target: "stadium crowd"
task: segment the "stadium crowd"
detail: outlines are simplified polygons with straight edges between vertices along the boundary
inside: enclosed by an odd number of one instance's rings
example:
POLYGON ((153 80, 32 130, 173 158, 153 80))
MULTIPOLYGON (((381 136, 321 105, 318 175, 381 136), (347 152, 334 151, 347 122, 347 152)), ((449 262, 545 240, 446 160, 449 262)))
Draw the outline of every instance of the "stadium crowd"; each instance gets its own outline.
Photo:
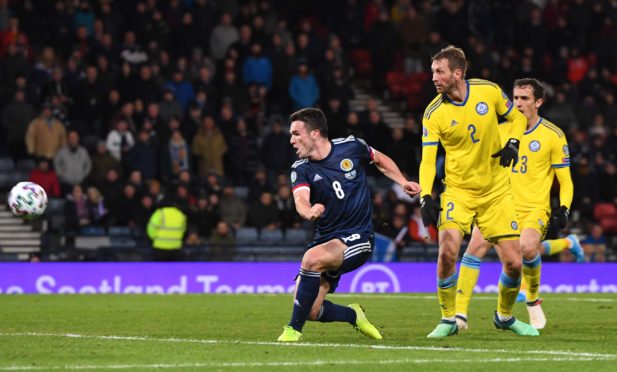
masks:
MULTIPOLYGON (((219 233, 248 226, 271 230, 300 227, 288 181, 289 166, 295 159, 288 137, 288 114, 301 107, 320 106, 328 118, 331 138, 350 135, 366 138, 370 145, 388 154, 411 178, 418 177, 421 111, 436 93, 429 77, 429 56, 450 43, 464 48, 471 63, 467 76, 493 80, 509 92, 516 77, 536 77, 546 83, 550 96, 540 113, 561 127, 568 136, 575 188, 571 230, 590 235, 588 245, 600 246, 590 259, 603 260, 607 234, 617 235, 617 8, 614 1, 553 0, 499 1, 477 0, 412 1, 408 0, 289 1, 265 0, 99 0, 18 1, 0 0, 0 100, 1 114, 0 156, 37 160, 30 178, 44 187, 51 198, 66 198, 64 231, 76 233, 87 227, 129 226, 143 231, 156 205, 166 194, 173 195, 190 218, 186 244, 201 244, 219 233), (405 126, 396 129, 385 124, 375 99, 368 99, 362 111, 350 104, 354 94, 350 84, 369 81, 372 94, 404 112, 405 126), (410 83, 399 92, 400 82, 410 83)), ((376 230, 394 238, 401 249, 410 241, 425 242, 424 235, 436 236, 435 231, 424 231, 417 202, 378 180, 373 182, 376 230)))

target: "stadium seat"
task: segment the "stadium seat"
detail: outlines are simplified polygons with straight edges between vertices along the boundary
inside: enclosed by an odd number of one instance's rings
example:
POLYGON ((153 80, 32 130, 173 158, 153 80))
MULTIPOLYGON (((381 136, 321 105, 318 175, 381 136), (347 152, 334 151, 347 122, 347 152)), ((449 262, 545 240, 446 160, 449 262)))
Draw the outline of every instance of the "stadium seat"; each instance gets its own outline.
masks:
POLYGON ((65 202, 65 199, 61 198, 49 198, 48 200, 47 211, 46 209, 47 213, 48 216, 59 215, 63 214, 65 202))
POLYGON ((60 214, 61 215, 53 215, 48 218, 48 230, 54 232, 60 232, 64 231, 65 225, 65 219, 64 215, 60 214))
POLYGON ((20 171, 29 172, 36 167, 36 163, 34 160, 30 159, 22 159, 18 160, 16 165, 16 169, 20 171))
POLYGON ((102 236, 106 235, 105 229, 103 227, 97 226, 86 226, 81 228, 80 233, 81 235, 90 236, 102 236))
POLYGON ((617 206, 614 205, 616 204, 610 203, 599 203, 594 206, 594 217, 596 220, 600 220, 604 218, 610 217, 614 217, 617 218, 617 206))
POLYGON ((0 172, 0 190, 7 190, 12 187, 11 180, 11 178, 8 173, 0 172))
POLYGON ((122 236, 126 237, 132 235, 132 231, 130 227, 126 226, 113 226, 109 227, 108 232, 110 236, 122 236))
POLYGON ((307 234, 306 230, 299 228, 293 228, 291 229, 287 229, 284 234, 286 242, 287 241, 301 241, 303 242, 307 240, 307 234))
POLYGON ((0 172, 4 173, 5 172, 11 171, 14 169, 15 165, 13 159, 5 157, 1 157, 3 158, 0 158, 0 172))
POLYGON ((246 227, 241 228, 237 229, 236 234, 236 239, 240 241, 254 241, 258 240, 258 232, 256 228, 246 227))
POLYGON ((370 54, 368 50, 362 49, 358 49, 351 52, 351 59, 355 69, 355 76, 360 76, 364 77, 370 75, 372 71, 372 64, 370 54))
POLYGON ((261 231, 260 236, 260 240, 265 241, 282 241, 283 239, 283 234, 281 229, 269 230, 265 229, 261 231))
POLYGON ((249 188, 245 186, 236 186, 235 188, 234 186, 234 191, 235 195, 244 200, 246 200, 248 196, 249 192, 249 188))

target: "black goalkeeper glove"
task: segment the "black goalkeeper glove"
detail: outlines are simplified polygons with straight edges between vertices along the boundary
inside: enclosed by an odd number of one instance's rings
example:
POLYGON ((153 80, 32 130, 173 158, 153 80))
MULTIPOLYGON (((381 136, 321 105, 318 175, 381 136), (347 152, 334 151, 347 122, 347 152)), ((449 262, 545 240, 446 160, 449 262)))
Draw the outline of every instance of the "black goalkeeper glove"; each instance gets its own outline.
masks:
POLYGON ((441 209, 438 203, 429 195, 424 195, 421 200, 421 214, 424 225, 427 227, 431 225, 437 226, 438 219, 439 217, 439 213, 441 209))
POLYGON ((564 229, 567 226, 569 217, 569 212, 568 208, 562 205, 558 208, 553 210, 552 213, 552 218, 560 229, 564 229))
POLYGON ((516 165, 518 161, 518 153, 520 141, 514 138, 510 138, 502 149, 496 153, 492 155, 492 158, 500 157, 500 165, 503 167, 508 167, 516 165))

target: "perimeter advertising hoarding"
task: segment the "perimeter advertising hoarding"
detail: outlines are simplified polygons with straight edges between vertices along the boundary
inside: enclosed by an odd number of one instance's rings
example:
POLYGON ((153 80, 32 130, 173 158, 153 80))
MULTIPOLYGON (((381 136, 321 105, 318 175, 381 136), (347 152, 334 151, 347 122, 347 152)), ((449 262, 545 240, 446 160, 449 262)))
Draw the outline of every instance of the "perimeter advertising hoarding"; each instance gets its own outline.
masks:
MULTIPOLYGON (((208 263, 0 263, 0 294, 36 293, 47 294, 66 293, 275 293, 292 292, 294 287, 293 279, 299 268, 299 263, 208 263)), ((337 292, 387 293, 406 292, 436 292, 436 265, 432 263, 368 263, 359 269, 343 276, 337 292)), ((542 292, 602 293, 617 292, 617 264, 592 264, 544 263, 542 269, 542 292)), ((480 278, 476 292, 496 292, 501 265, 497 263, 486 263, 482 265, 480 278)))

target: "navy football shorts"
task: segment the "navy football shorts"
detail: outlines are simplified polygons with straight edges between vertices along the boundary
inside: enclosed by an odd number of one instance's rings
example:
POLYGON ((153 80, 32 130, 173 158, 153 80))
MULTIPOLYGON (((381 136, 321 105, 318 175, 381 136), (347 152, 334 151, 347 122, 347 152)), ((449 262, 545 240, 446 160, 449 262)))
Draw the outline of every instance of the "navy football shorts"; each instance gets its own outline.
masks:
MULTIPOLYGON (((330 285, 329 293, 333 293, 337 288, 341 275, 352 271, 360 267, 369 260, 372 254, 375 243, 374 240, 374 235, 371 233, 354 233, 346 236, 336 237, 348 246, 347 247, 344 252, 344 260, 338 270, 334 271, 327 271, 322 274, 322 278, 327 281, 330 285)), ((311 247, 322 243, 324 241, 310 245, 311 247)))

